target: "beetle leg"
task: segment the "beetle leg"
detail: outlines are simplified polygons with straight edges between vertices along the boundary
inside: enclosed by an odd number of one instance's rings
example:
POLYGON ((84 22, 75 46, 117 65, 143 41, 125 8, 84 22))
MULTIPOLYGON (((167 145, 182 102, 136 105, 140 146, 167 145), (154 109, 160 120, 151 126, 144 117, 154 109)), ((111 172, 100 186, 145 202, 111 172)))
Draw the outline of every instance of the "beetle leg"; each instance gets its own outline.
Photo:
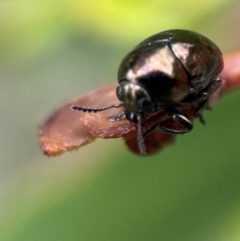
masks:
POLYGON ((193 125, 191 121, 178 110, 177 109, 172 107, 167 107, 169 108, 165 108, 166 113, 176 122, 187 129, 189 132, 193 127, 193 125))
POLYGON ((125 111, 122 111, 120 114, 107 117, 110 119, 108 120, 113 122, 114 121, 118 121, 123 118, 125 118, 125 111))
MULTIPOLYGON (((157 125, 156 128, 157 129, 167 134, 182 134, 190 132, 192 130, 193 126, 192 122, 178 110, 172 107, 167 107, 169 108, 165 108, 166 113, 176 122, 180 125, 186 129, 184 129, 180 130, 172 128, 166 127, 160 124, 157 125)), ((151 128, 154 130, 154 127, 151 128)), ((148 132, 147 134, 149 134, 148 132)))
POLYGON ((208 110, 212 110, 211 107, 208 106, 209 96, 215 92, 220 86, 222 82, 223 81, 219 78, 218 78, 214 80, 208 85, 208 87, 203 90, 197 95, 189 96, 184 100, 182 101, 185 103, 195 103, 199 102, 201 103, 197 106, 196 111, 198 115, 198 117, 202 125, 206 125, 206 121, 205 121, 202 113, 204 109, 208 110))
POLYGON ((203 91, 205 92, 200 92, 200 93, 196 95, 197 94, 193 94, 188 96, 183 100, 182 99, 181 103, 188 104, 192 104, 203 101, 208 98, 208 96, 207 92, 203 91))
POLYGON ((209 85, 207 88, 207 90, 206 90, 208 95, 210 95, 214 93, 220 86, 222 83, 222 79, 220 78, 216 78, 218 79, 213 80, 209 85))
MULTIPOLYGON (((208 104, 209 99, 207 97, 207 99, 203 101, 196 107, 196 111, 198 115, 198 117, 202 125, 206 125, 206 121, 204 120, 202 112, 205 110, 212 111, 212 109, 208 104)), ((207 90, 208 94, 209 95, 213 93, 218 89, 222 82, 223 81, 219 78, 215 80, 216 81, 211 82, 211 86, 210 84, 207 90)))
POLYGON ((159 123, 155 125, 152 126, 143 133, 143 138, 145 139, 149 134, 155 130, 158 130, 166 134, 182 134, 190 132, 192 130, 193 126, 192 122, 179 111, 177 109, 173 108, 166 108, 165 110, 170 117, 176 122, 182 126, 186 128, 186 129, 179 130, 161 125, 161 123, 159 123))
POLYGON ((203 124, 203 126, 206 125, 206 122, 204 118, 202 113, 198 113, 198 118, 202 126, 203 124))
POLYGON ((155 125, 148 129, 143 133, 143 137, 144 139, 155 130, 157 130, 163 133, 171 135, 176 134, 184 134, 189 132, 191 130, 177 130, 173 128, 169 128, 164 126, 160 124, 156 124, 158 125, 155 125))
POLYGON ((202 125, 206 125, 206 121, 205 121, 202 113, 206 108, 207 110, 211 107, 208 106, 208 99, 207 99, 203 101, 196 107, 195 111, 196 110, 199 120, 202 125))
MULTIPOLYGON (((157 126, 156 129, 166 134, 172 134, 170 135, 177 134, 184 134, 189 132, 192 130, 186 130, 188 129, 183 130, 179 130, 172 128, 170 128, 163 126, 161 124, 157 126)), ((149 132, 148 134, 150 134, 149 132)))
MULTIPOLYGON (((203 101, 204 103, 205 99, 208 103, 208 100, 209 96, 215 92, 220 86, 222 82, 223 81, 219 78, 218 78, 214 80, 208 85, 208 86, 197 95, 198 97, 198 101, 196 102, 203 101)), ((204 109, 207 109, 208 108, 206 105, 204 109)))
POLYGON ((223 81, 219 78, 218 78, 214 80, 208 85, 208 86, 197 94, 191 94, 188 96, 182 101, 180 102, 184 103, 191 104, 208 100, 209 96, 215 92, 220 86, 222 82, 223 81))
POLYGON ((143 137, 144 139, 151 133, 155 130, 158 129, 159 124, 155 125, 152 126, 143 133, 143 137))

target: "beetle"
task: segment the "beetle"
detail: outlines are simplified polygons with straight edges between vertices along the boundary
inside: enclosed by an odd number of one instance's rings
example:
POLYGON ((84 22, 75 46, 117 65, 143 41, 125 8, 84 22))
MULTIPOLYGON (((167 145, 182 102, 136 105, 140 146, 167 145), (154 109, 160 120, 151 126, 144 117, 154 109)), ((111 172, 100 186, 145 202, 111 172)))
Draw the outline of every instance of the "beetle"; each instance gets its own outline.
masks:
POLYGON ((100 108, 94 108, 75 105, 71 107, 74 110, 94 113, 106 110, 112 108, 122 108, 122 110, 118 115, 110 116, 108 121, 117 121, 124 117, 132 123, 136 123, 138 132, 137 136, 139 149, 142 155, 146 155, 146 149, 144 143, 144 138, 151 132, 156 129, 168 134, 183 134, 191 131, 193 127, 191 120, 184 115, 178 107, 182 105, 193 105, 201 123, 206 124, 202 115, 203 110, 211 108, 208 106, 209 96, 217 90, 223 81, 218 76, 223 68, 223 59, 221 51, 218 46, 206 37, 198 33, 187 30, 176 29, 160 32, 146 39, 139 44, 123 58, 118 71, 118 85, 116 89, 116 93, 119 103, 100 108), (173 121, 183 128, 174 128, 171 126, 164 126, 161 121, 143 133, 142 130, 142 123, 147 119, 159 111, 165 111, 173 121))

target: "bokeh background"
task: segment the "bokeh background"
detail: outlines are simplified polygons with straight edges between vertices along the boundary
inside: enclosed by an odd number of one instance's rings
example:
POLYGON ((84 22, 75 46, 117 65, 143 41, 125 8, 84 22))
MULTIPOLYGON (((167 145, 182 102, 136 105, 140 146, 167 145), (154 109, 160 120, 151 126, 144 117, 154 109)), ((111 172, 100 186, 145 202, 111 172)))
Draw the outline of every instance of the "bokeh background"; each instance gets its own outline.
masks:
POLYGON ((236 91, 223 98, 214 108, 214 112, 206 113, 207 127, 202 127, 196 120, 194 132, 178 137, 175 145, 166 148, 156 155, 143 158, 129 152, 121 139, 113 140, 98 140, 87 146, 55 158, 44 157, 39 147, 38 128, 53 111, 68 101, 91 90, 116 81, 118 65, 125 54, 144 38, 166 29, 177 28, 191 29, 207 36, 215 42, 226 54, 240 49, 240 2, 236 0, 198 0, 146 1, 140 0, 124 1, 98 0, 81 1, 45 0, 39 1, 21 0, 0 0, 0 241, 63 241, 67 240, 90 241, 156 241, 160 240, 169 241, 240 241, 240 111, 240 91, 236 91))

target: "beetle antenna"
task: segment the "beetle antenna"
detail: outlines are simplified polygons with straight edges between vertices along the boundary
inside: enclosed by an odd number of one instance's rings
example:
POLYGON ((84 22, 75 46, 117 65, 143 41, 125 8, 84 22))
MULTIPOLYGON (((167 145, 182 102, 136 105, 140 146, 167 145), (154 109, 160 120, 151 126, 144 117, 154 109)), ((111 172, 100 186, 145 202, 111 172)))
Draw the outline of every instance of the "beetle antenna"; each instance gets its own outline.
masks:
POLYGON ((137 124, 138 132, 137 137, 139 149, 141 155, 145 156, 146 154, 146 147, 144 141, 142 130, 141 116, 139 114, 137 117, 137 124))
POLYGON ((82 106, 74 105, 71 107, 72 109, 78 111, 87 112, 91 113, 92 112, 94 113, 99 112, 113 108, 118 108, 122 107, 123 104, 121 103, 113 105, 111 105, 106 107, 100 108, 94 108, 86 107, 82 106))

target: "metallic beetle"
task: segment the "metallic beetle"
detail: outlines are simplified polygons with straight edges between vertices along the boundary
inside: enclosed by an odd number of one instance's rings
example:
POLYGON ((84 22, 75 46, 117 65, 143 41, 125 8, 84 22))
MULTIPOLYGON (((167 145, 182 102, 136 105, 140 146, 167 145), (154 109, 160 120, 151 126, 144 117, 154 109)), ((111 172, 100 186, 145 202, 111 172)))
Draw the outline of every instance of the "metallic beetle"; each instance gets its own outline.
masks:
POLYGON ((200 120, 203 123, 202 111, 208 107, 209 96, 220 86, 222 81, 218 76, 223 68, 223 60, 221 51, 213 42, 206 37, 194 32, 186 30, 169 30, 154 35, 143 41, 132 50, 123 60, 120 65, 118 73, 118 80, 119 84, 116 90, 116 94, 121 103, 101 108, 90 108, 78 106, 72 106, 74 110, 93 112, 102 111, 111 108, 115 108, 122 107, 122 112, 118 115, 109 117, 111 121, 116 121, 122 118, 125 118, 132 122, 136 123, 138 127, 138 140, 140 151, 143 155, 146 154, 145 148, 143 140, 145 136, 141 129, 142 121, 158 111, 163 110, 175 121, 184 128, 180 130, 164 126, 160 123, 152 128, 171 134, 176 134, 189 132, 193 127, 192 122, 175 107, 180 104, 195 104, 197 113, 199 114, 200 120))

